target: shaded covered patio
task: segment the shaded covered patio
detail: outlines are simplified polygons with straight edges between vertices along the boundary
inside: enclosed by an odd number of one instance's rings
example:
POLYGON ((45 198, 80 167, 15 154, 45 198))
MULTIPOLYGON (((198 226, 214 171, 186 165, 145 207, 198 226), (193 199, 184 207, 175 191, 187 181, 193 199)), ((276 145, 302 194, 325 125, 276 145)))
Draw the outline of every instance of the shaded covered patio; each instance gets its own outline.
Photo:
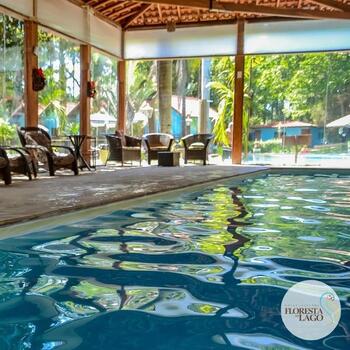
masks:
MULTIPOLYGON (((232 122, 234 127, 231 134, 232 164, 240 164, 242 159, 244 127, 243 125, 245 56, 256 54, 310 52, 344 50, 349 49, 348 36, 350 29, 350 6, 346 3, 334 0, 274 1, 262 4, 248 1, 205 1, 201 0, 179 1, 172 0, 142 1, 109 0, 71 1, 61 0, 55 1, 31 0, 33 1, 0 1, 3 12, 24 20, 25 72, 24 76, 25 90, 25 125, 36 126, 40 123, 38 93, 32 89, 32 71, 39 68, 38 51, 38 32, 41 28, 61 35, 79 44, 80 65, 79 122, 80 134, 90 135, 95 122, 91 110, 92 100, 88 93, 89 85, 92 80, 92 51, 97 50, 119 61, 114 93, 117 97, 116 130, 126 130, 127 92, 126 62, 132 60, 166 60, 179 58, 229 56, 235 56, 235 70, 233 86, 234 94, 232 122)), ((89 142, 85 142, 83 152, 88 155, 90 147, 89 142)), ((209 97, 202 96, 204 106, 208 104, 209 97)), ((200 127, 200 131, 205 132, 205 123, 200 127)), ((113 115, 107 126, 112 123, 113 115)))

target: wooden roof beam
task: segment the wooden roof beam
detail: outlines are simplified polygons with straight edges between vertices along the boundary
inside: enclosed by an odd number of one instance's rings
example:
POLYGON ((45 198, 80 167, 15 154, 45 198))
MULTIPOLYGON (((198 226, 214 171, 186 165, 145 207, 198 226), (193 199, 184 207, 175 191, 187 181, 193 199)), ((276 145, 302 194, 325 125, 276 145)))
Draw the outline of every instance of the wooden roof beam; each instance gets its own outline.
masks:
POLYGON ((138 14, 139 11, 137 10, 135 11, 133 11, 129 13, 127 13, 119 17, 115 17, 112 19, 116 21, 119 22, 131 16, 138 14))
MULTIPOLYGON (((213 2, 213 11, 255 14, 278 17, 293 18, 316 19, 350 19, 350 11, 342 12, 344 11, 331 11, 309 10, 294 8, 280 8, 265 6, 259 6, 252 4, 237 4, 225 2, 214 1, 213 2)), ((187 7, 208 10, 210 1, 206 0, 132 0, 137 2, 168 5, 187 7)))
POLYGON ((136 8, 140 8, 140 4, 138 3, 134 4, 124 7, 124 8, 117 11, 115 11, 109 14, 108 17, 115 18, 113 17, 118 17, 119 14, 122 14, 129 11, 130 12, 136 8))
POLYGON ((335 10, 339 10, 347 12, 348 11, 350 11, 350 6, 347 4, 342 3, 334 0, 308 0, 308 2, 314 3, 319 5, 326 6, 335 10))
POLYGON ((123 9, 125 7, 126 3, 124 2, 122 3, 114 3, 102 9, 100 9, 100 12, 104 14, 115 10, 123 9))
POLYGON ((125 29, 129 27, 131 23, 143 15, 153 4, 143 4, 141 8, 140 7, 140 12, 139 12, 127 19, 128 20, 124 23, 123 23, 122 27, 125 29))
POLYGON ((104 7, 104 6, 109 4, 110 3, 115 2, 115 0, 107 0, 103 1, 99 3, 95 6, 93 6, 94 9, 99 10, 99 9, 104 7))
POLYGON ((98 2, 98 0, 89 0, 86 4, 86 5, 90 6, 94 3, 98 2))

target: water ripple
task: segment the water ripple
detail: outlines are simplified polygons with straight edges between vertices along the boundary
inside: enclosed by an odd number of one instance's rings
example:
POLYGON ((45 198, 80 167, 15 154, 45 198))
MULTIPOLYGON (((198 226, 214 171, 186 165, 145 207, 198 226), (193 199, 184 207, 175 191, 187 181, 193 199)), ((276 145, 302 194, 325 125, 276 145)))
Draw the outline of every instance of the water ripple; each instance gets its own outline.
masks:
POLYGON ((84 222, 80 222, 1 241, 0 250, 0 349, 68 349, 91 350, 99 348, 112 349, 212 349, 348 349, 350 316, 348 296, 350 292, 350 255, 349 250, 350 228, 350 178, 297 176, 271 176, 243 182, 241 185, 225 184, 192 193, 185 193, 174 199, 159 200, 148 205, 116 211, 84 222), (298 281, 310 278, 325 282, 334 287, 340 297, 343 310, 340 324, 330 336, 317 342, 298 341, 284 327, 281 321, 279 307, 286 290, 298 281))

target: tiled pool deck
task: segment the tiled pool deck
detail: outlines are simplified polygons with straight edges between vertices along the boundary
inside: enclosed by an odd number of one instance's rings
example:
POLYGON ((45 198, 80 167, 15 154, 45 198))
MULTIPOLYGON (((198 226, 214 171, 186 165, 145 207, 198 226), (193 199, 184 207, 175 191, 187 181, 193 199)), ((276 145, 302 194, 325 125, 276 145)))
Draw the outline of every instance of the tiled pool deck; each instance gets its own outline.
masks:
POLYGON ((247 175, 268 170, 268 168, 260 166, 224 166, 211 165, 207 166, 189 166, 173 168, 164 168, 155 166, 138 168, 102 167, 96 172, 83 172, 80 176, 62 175, 51 178, 47 176, 40 175, 37 180, 30 181, 16 178, 11 186, 0 185, 0 226, 18 223, 28 220, 47 217, 80 209, 89 208, 167 191, 179 189, 204 183, 236 176, 247 175))

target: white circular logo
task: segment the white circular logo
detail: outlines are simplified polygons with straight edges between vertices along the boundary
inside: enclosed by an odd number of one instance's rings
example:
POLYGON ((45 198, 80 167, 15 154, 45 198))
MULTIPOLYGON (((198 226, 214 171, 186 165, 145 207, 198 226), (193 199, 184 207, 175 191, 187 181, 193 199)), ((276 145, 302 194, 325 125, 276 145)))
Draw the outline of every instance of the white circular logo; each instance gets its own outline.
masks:
POLYGON ((339 299, 335 291, 331 287, 321 282, 312 280, 308 280, 296 284, 287 291, 282 301, 281 308, 281 312, 283 323, 290 332, 299 338, 306 340, 318 340, 327 336, 337 327, 341 316, 341 308, 339 299))

